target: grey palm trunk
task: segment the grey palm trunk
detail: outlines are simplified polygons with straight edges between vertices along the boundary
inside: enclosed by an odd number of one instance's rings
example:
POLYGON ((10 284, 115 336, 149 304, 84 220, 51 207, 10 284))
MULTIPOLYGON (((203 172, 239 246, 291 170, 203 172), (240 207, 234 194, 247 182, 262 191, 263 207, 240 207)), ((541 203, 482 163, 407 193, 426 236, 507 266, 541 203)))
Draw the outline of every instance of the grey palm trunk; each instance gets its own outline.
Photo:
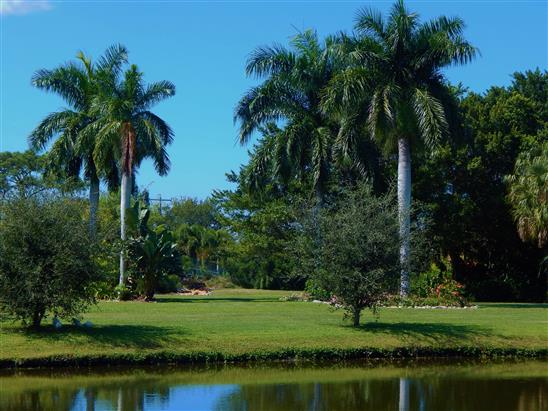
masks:
MULTIPOLYGON (((130 207, 131 185, 131 174, 125 172, 122 174, 121 187, 121 199, 120 208, 121 230, 121 239, 123 243, 126 239, 126 210, 130 207)), ((122 249, 120 253, 120 262, 119 285, 122 286, 125 280, 126 264, 125 251, 122 249)))
POLYGON ((400 248, 400 295, 405 298, 409 292, 410 254, 410 217, 411 195, 411 155, 409 138, 400 138, 398 141, 398 179, 397 183, 398 205, 400 248))
POLYGON ((90 179, 90 185, 89 198, 90 206, 89 227, 90 233, 92 237, 95 237, 97 228, 96 229, 97 219, 97 213, 99 205, 100 185, 99 180, 97 176, 92 176, 90 179))

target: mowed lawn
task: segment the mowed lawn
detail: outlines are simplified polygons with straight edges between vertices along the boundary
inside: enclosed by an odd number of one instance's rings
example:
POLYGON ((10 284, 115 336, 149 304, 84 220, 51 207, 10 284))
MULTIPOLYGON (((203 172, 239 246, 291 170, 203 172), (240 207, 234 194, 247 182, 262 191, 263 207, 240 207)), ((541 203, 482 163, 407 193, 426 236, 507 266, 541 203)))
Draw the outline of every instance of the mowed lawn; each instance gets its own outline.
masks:
POLYGON ((381 309, 377 319, 368 310, 363 313, 362 327, 355 329, 344 319, 342 310, 335 311, 326 305, 308 302, 284 302, 279 299, 291 292, 233 289, 215 290, 210 296, 196 297, 172 295, 158 296, 158 302, 101 302, 83 317, 94 322, 94 328, 88 329, 66 326, 56 332, 48 323, 43 332, 31 332, 12 322, 0 322, 0 360, 12 359, 17 360, 56 357, 153 354, 157 352, 166 352, 178 354, 195 353, 218 353, 230 355, 280 351, 290 349, 302 350, 327 349, 423 347, 444 348, 463 347, 488 348, 512 348, 532 350, 546 349, 548 345, 548 304, 480 304, 479 309, 381 309))

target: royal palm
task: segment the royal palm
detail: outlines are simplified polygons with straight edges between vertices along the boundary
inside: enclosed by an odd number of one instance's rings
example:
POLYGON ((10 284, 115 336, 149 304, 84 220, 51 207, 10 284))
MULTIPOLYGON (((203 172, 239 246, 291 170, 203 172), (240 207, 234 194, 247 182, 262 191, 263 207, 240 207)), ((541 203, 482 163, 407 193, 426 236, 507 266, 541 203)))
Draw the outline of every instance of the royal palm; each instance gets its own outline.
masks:
POLYGON ((116 161, 108 152, 101 154, 103 159, 102 167, 97 166, 94 156, 96 155, 95 136, 91 134, 85 135, 81 132, 97 119, 90 111, 93 98, 97 95, 99 83, 117 77, 127 58, 127 50, 122 46, 116 45, 107 49, 104 55, 94 63, 81 52, 77 56, 77 62, 63 65, 52 70, 43 69, 36 72, 32 79, 32 84, 43 90, 56 93, 63 98, 70 107, 47 115, 30 135, 29 142, 34 149, 43 150, 54 137, 57 137, 48 153, 51 166, 71 177, 79 177, 83 167, 84 176, 90 185, 89 195, 90 205, 90 229, 93 235, 96 228, 96 217, 99 201, 100 178, 105 179, 111 187, 118 185, 118 175, 116 161))
POLYGON ((323 113, 320 106, 322 89, 327 85, 336 68, 336 61, 331 54, 332 39, 327 39, 324 44, 320 43, 315 32, 306 31, 295 36, 292 40, 289 49, 279 45, 257 48, 251 53, 246 66, 247 75, 265 79, 259 86, 251 88, 242 98, 235 109, 235 118, 240 124, 239 141, 243 144, 247 143, 254 131, 262 130, 264 135, 251 162, 251 174, 264 174, 266 170, 274 175, 267 176, 257 175, 251 177, 273 177, 285 180, 304 177, 311 173, 311 181, 317 193, 321 195, 322 185, 326 180, 331 162, 332 153, 331 148, 337 125, 323 113), (280 122, 279 126, 274 126, 275 122, 280 122))
POLYGON ((401 272, 400 291, 403 296, 407 295, 409 288, 410 250, 411 166, 411 147, 423 144, 430 149, 434 148, 437 141, 447 135, 448 126, 443 102, 450 100, 441 70, 447 66, 468 63, 475 55, 477 50, 462 37, 464 23, 458 18, 441 17, 424 23, 420 23, 418 15, 408 11, 402 1, 397 1, 385 20, 380 13, 367 9, 358 14, 355 28, 356 36, 344 37, 341 42, 346 53, 348 66, 332 82, 326 93, 325 101, 328 108, 335 101, 340 100, 348 109, 349 114, 345 119, 346 123, 362 118, 354 113, 365 112, 367 119, 364 123, 372 137, 384 148, 398 152, 398 197, 400 228, 400 254, 401 272))
MULTIPOLYGON (((100 93, 93 99, 91 113, 98 119, 86 128, 83 134, 96 136, 95 159, 99 165, 108 164, 111 152, 118 159, 121 173, 121 239, 126 241, 126 211, 129 207, 132 188, 132 176, 144 158, 151 158, 157 171, 160 175, 165 175, 169 171, 170 163, 166 148, 173 140, 173 132, 165 121, 149 110, 153 105, 175 94, 175 85, 165 80, 148 85, 144 84, 142 74, 134 64, 125 73, 122 79, 105 78, 104 83, 100 87, 100 93)), ((119 283, 124 284, 126 265, 123 251, 120 256, 120 274, 119 283)))

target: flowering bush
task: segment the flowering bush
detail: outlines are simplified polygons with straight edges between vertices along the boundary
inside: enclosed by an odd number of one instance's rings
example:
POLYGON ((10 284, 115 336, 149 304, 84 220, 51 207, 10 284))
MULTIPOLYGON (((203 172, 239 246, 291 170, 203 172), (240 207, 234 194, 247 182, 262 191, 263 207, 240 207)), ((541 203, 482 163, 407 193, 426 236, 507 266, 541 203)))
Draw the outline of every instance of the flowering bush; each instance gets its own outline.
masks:
POLYGON ((433 302, 434 300, 438 305, 453 306, 464 306, 468 304, 467 300, 465 296, 464 286, 453 279, 452 272, 449 262, 443 259, 440 264, 433 263, 428 271, 420 273, 413 283, 411 299, 426 299, 433 302))

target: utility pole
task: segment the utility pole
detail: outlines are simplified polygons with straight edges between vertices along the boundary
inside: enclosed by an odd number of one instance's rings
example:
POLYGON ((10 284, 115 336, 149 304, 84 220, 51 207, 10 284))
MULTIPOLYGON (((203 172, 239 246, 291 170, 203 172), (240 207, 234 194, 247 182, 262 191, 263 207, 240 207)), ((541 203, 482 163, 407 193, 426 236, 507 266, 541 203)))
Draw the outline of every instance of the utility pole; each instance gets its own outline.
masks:
POLYGON ((167 202, 168 203, 174 201, 171 199, 163 199, 160 193, 158 197, 159 198, 150 198, 150 201, 157 201, 159 204, 159 211, 160 215, 163 215, 162 210, 162 204, 163 202, 167 202))

